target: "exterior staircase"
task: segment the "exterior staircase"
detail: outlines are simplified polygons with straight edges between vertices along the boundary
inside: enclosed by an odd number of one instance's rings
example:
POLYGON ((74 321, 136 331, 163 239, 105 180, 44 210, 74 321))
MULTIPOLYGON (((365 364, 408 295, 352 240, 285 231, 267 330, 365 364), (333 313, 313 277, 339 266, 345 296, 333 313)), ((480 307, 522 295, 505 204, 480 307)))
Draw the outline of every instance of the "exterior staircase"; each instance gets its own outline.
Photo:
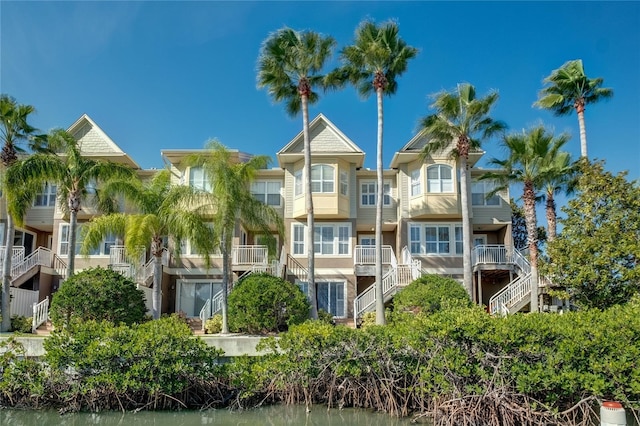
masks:
POLYGON ((474 264, 479 262, 488 263, 493 261, 497 263, 514 265, 516 268, 517 277, 489 299, 489 313, 493 315, 504 315, 516 313, 525 307, 530 301, 532 286, 531 266, 528 260, 519 250, 511 248, 507 246, 493 246, 481 245, 475 247, 472 254, 474 264))
MULTIPOLYGON (((396 261, 395 256, 391 257, 390 268, 382 277, 383 299, 386 304, 395 294, 407 285, 422 275, 421 268, 421 261, 414 259, 406 246, 402 249, 401 264, 396 261)), ((354 322, 356 325, 363 314, 374 310, 376 303, 376 284, 375 282, 354 299, 353 316, 354 314, 354 322)))

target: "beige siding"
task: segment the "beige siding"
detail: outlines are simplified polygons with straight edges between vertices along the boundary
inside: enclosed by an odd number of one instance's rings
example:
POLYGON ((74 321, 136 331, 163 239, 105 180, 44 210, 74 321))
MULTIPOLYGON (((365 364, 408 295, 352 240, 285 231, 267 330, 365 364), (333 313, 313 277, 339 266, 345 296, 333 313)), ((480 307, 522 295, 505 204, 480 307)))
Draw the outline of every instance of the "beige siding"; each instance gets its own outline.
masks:
POLYGON ((90 123, 86 122, 79 130, 75 132, 74 137, 77 139, 83 153, 120 153, 121 151, 114 149, 114 145, 105 140, 103 134, 97 129, 93 127, 90 123))
MULTIPOLYGON (((354 152, 352 148, 347 145, 342 138, 338 135, 324 123, 317 123, 319 124, 311 128, 309 136, 310 137, 311 153, 317 153, 354 152)), ((303 152, 304 144, 302 136, 294 145, 289 148, 288 152, 303 152)))

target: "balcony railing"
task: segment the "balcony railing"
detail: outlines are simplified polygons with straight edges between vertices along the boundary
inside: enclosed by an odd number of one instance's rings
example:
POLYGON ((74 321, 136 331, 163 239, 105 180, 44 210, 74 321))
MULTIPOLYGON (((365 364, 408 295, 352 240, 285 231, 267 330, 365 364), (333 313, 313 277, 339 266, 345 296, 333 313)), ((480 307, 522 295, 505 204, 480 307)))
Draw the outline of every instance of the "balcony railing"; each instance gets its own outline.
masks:
POLYGON ((268 264, 268 253, 267 246, 261 245, 240 245, 232 248, 232 263, 235 265, 245 265, 268 264))
MULTIPOLYGON (((359 265, 375 265, 376 261, 376 253, 375 246, 369 245, 356 245, 354 253, 354 264, 359 265)), ((397 263, 395 257, 392 247, 389 245, 382 245, 382 265, 389 265, 397 263)))
MULTIPOLYGON (((12 249, 12 264, 14 264, 22 262, 25 256, 25 248, 22 246, 14 246, 12 249)), ((0 246, 0 261, 1 263, 4 259, 5 250, 6 246, 0 246)))

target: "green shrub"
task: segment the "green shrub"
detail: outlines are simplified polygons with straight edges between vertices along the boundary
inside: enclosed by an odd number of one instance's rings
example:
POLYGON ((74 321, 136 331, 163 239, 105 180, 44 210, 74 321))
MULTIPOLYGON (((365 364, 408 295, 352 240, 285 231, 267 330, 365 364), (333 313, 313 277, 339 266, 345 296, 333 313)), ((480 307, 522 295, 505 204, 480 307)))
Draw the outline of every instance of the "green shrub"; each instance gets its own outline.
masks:
POLYGON ((11 331, 23 333, 32 333, 32 317, 16 316, 11 317, 11 331))
POLYGON ((332 314, 322 309, 318 309, 318 320, 321 322, 332 325, 335 325, 335 320, 332 314))
POLYGON ((410 311, 416 313, 420 312, 431 313, 437 312, 446 307, 463 306, 461 307, 471 306, 471 302, 467 293, 460 283, 454 279, 435 275, 425 275, 414 281, 396 295, 393 302, 395 311, 399 312, 410 311))
POLYGON ((220 314, 215 314, 215 315, 207 320, 206 319, 205 326, 205 330, 207 334, 216 334, 221 332, 222 328, 222 315, 220 314))
POLYGON ((231 330, 240 332, 257 333, 274 332, 287 330, 290 325, 301 323, 308 319, 310 306, 306 297, 297 286, 289 282, 267 274, 252 274, 239 282, 230 294, 228 302, 229 306, 229 326, 231 330))
POLYGON ((51 305, 51 314, 52 323, 57 327, 69 325, 72 320, 86 321, 91 320, 101 321, 105 320, 115 324, 123 323, 129 325, 144 321, 146 310, 143 292, 137 289, 134 282, 115 271, 98 267, 85 270, 74 275, 65 281, 54 295, 51 305))

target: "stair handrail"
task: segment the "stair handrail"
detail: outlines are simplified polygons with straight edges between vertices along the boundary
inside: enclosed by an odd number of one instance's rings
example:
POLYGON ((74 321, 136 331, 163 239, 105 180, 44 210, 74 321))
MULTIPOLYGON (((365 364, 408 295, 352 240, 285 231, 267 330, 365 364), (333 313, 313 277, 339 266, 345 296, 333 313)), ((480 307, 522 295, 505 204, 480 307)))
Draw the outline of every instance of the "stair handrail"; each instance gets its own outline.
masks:
POLYGON ((507 312, 510 312, 510 308, 530 294, 532 286, 532 277, 530 273, 518 277, 490 298, 489 303, 489 313, 493 315, 499 313, 503 310, 502 307, 506 308, 507 312))
POLYGON ((64 276, 62 277, 66 276, 67 268, 67 263, 63 260, 58 255, 54 253, 53 256, 51 268, 55 271, 57 275, 64 276))
POLYGON ((309 273, 307 269, 294 258, 289 254, 287 254, 287 274, 297 276, 302 281, 308 281, 308 277, 309 273))
POLYGON ((48 295, 45 299, 38 303, 33 303, 32 328, 32 333, 35 333, 38 327, 47 321, 48 317, 49 298, 48 295))
MULTIPOLYGON (((354 299, 354 323, 356 323, 359 316, 370 309, 370 307, 374 305, 376 301, 376 284, 375 282, 354 299)), ((398 283, 397 268, 391 268, 383 277, 382 281, 383 299, 389 294, 397 289, 398 283)))
POLYGON ((513 263, 520 268, 521 271, 525 274, 527 274, 531 272, 531 268, 529 260, 525 257, 521 251, 517 249, 513 249, 513 263))
POLYGON ((11 271, 11 275, 12 279, 16 279, 36 265, 47 266, 51 266, 52 253, 51 250, 43 247, 39 247, 23 259, 22 262, 12 265, 11 271))
POLYGON ((202 332, 203 331, 205 330, 205 322, 208 318, 208 313, 210 312, 211 304, 211 299, 207 299, 205 302, 204 306, 202 308, 199 313, 199 317, 201 321, 202 332))

